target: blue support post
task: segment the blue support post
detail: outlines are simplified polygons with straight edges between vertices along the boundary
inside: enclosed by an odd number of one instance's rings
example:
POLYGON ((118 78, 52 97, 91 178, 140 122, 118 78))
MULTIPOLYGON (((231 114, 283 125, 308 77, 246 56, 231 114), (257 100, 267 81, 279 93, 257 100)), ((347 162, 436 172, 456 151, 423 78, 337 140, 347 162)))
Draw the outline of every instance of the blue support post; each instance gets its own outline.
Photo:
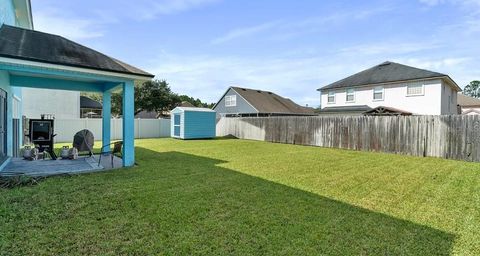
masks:
POLYGON ((129 166, 133 166, 135 162, 134 141, 134 81, 128 81, 123 84, 123 100, 122 105, 123 127, 123 141, 124 145, 123 150, 123 164, 125 167, 129 166))
POLYGON ((103 147, 109 144, 111 140, 111 92, 109 91, 105 91, 103 92, 102 105, 102 147, 103 147))

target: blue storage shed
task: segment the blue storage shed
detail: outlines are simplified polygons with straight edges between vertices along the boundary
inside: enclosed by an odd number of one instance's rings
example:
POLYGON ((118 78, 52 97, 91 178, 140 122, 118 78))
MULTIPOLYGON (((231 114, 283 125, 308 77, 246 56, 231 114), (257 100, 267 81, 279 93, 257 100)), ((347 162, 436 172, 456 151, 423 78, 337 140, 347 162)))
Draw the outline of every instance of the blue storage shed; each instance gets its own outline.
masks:
POLYGON ((171 137, 175 138, 184 139, 195 139, 214 138, 216 133, 216 111, 206 108, 184 107, 177 107, 171 111, 171 137))

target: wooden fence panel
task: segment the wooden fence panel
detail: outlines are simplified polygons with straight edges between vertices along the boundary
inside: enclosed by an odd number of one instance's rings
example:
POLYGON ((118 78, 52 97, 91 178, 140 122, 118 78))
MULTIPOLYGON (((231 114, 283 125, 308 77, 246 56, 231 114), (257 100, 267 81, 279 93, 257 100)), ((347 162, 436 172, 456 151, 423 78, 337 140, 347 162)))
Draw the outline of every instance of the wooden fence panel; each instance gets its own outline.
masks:
POLYGON ((420 156, 428 156, 470 161, 480 161, 480 116, 458 116, 427 116, 373 117, 356 116, 314 117, 256 117, 234 118, 220 118, 217 122, 217 136, 233 135, 238 138, 267 141, 278 143, 296 144, 367 151, 375 151, 420 156))

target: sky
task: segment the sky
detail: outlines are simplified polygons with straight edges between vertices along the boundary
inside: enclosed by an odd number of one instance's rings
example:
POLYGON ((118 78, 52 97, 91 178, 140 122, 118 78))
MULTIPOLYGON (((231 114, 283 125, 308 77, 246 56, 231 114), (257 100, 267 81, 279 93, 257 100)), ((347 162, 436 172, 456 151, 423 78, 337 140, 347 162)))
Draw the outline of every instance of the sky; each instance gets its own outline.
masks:
POLYGON ((31 0, 35 30, 58 34, 152 73, 159 79, 166 79, 174 92, 191 96, 206 102, 217 102, 229 86, 238 86, 272 91, 293 100, 299 104, 317 107, 320 103, 319 94, 316 89, 388 60, 450 75, 462 88, 472 80, 480 80, 480 0, 462 0, 335 1, 301 0, 294 1, 266 0, 77 0, 60 1, 55 0, 31 0))

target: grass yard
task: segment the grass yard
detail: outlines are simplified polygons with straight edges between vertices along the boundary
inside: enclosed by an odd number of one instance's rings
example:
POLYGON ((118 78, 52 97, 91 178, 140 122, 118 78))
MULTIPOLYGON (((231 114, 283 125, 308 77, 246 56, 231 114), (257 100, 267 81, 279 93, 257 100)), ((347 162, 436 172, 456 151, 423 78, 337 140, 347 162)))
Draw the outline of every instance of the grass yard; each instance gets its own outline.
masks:
POLYGON ((207 255, 244 254, 273 255, 399 255, 480 255, 480 164, 429 158, 420 158, 388 154, 359 152, 239 140, 182 141, 169 139, 136 140, 138 167, 108 172, 69 177, 57 177, 46 179, 37 186, 0 190, 0 255, 55 255, 76 254, 127 255, 174 254, 181 255, 200 254, 207 255))

